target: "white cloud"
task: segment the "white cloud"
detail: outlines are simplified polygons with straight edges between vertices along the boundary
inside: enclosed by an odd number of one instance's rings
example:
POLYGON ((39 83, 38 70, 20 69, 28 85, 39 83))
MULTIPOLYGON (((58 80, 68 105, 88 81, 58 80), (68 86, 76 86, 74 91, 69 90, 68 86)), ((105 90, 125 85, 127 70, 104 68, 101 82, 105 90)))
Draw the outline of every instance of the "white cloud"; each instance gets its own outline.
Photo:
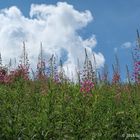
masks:
POLYGON ((130 42, 126 42, 120 46, 122 47, 120 48, 128 49, 132 47, 132 43, 130 42))
MULTIPOLYGON (((87 48, 90 58, 92 55, 92 49, 97 43, 96 39, 94 35, 84 40, 78 33, 77 31, 82 29, 82 28, 87 26, 87 24, 93 20, 91 12, 87 10, 82 12, 77 10, 71 5, 70 5, 65 2, 59 2, 55 5, 47 5, 43 4, 39 5, 33 4, 31 6, 30 13, 30 17, 25 17, 22 13, 18 8, 14 6, 7 9, 2 9, 0 12, 0 50, 2 54, 3 59, 5 63, 9 63, 8 62, 10 58, 17 58, 21 55, 22 47, 22 42, 26 40, 26 49, 27 47, 30 63, 35 66, 40 48, 40 42, 44 43, 43 44, 44 55, 48 58, 52 54, 56 54, 59 58, 64 57, 64 68, 69 67, 69 71, 75 72, 74 68, 77 64, 77 58, 79 58, 82 65, 84 58, 84 48, 87 48)), ((102 67, 105 60, 101 53, 95 53, 95 55, 98 67, 102 67)))

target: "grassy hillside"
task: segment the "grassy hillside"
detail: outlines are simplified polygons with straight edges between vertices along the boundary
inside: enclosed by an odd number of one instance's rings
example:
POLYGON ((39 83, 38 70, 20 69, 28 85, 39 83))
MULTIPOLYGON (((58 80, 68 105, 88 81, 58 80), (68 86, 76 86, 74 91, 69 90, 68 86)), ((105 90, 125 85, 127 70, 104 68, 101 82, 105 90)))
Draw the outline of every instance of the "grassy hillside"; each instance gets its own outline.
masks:
POLYGON ((112 79, 110 81, 107 68, 105 66, 102 74, 96 70, 96 62, 89 59, 86 49, 85 52, 85 62, 82 70, 76 69, 77 81, 75 84, 66 76, 61 61, 60 64, 59 71, 56 62, 56 58, 52 55, 47 68, 42 56, 39 60, 37 66, 37 71, 35 74, 32 70, 33 79, 30 78, 29 69, 30 69, 24 46, 24 50, 23 63, 19 64, 18 67, 13 70, 9 70, 2 66, 0 66, 0 140, 66 140, 90 140, 97 139, 102 140, 110 139, 108 140, 135 139, 140 138, 140 72, 139 47, 136 51, 134 61, 133 75, 131 75, 127 66, 126 72, 128 83, 122 83, 121 80, 120 69, 117 56, 116 57, 116 63, 112 65, 113 71, 112 79))
POLYGON ((18 80, 9 85, 1 84, 0 87, 0 140, 15 140, 17 139, 26 140, 30 139, 35 140, 52 139, 56 140, 56 139, 60 140, 64 139, 69 140, 83 139, 87 140, 96 139, 102 140, 100 139, 117 139, 121 140, 129 136, 135 136, 134 138, 140 137, 140 86, 136 85, 123 85, 119 84, 115 85, 110 85, 98 86, 94 85, 94 87, 90 93, 83 94, 80 90, 79 85, 75 85, 71 83, 56 83, 49 80, 48 81, 40 80, 32 81, 18 80))

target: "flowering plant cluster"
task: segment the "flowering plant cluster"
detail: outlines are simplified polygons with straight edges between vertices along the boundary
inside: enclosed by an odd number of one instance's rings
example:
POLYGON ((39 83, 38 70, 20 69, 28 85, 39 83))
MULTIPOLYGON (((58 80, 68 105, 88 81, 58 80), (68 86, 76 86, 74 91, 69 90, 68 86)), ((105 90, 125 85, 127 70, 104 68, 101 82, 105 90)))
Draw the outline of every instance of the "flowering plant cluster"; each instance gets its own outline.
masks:
POLYGON ((45 74, 45 70, 46 64, 45 66, 45 61, 39 61, 37 64, 37 73, 36 77, 33 77, 39 80, 43 80, 44 79, 45 80, 47 78, 45 74))
POLYGON ((1 68, 0 73, 0 83, 4 84, 8 84, 20 79, 22 79, 26 81, 29 80, 29 68, 27 67, 22 66, 24 65, 19 65, 18 68, 12 71, 11 71, 8 73, 5 69, 1 68))
POLYGON ((139 84, 140 82, 140 62, 135 62, 134 65, 134 71, 133 75, 135 82, 139 84))
POLYGON ((16 70, 12 71, 11 71, 9 76, 11 76, 14 81, 17 79, 21 78, 26 81, 29 80, 29 67, 23 66, 25 65, 20 64, 16 70))
POLYGON ((55 83, 59 83, 60 81, 60 80, 58 72, 58 67, 56 63, 55 57, 52 57, 52 58, 49 63, 49 65, 47 69, 47 73, 48 77, 52 79, 55 83))
POLYGON ((113 75, 112 83, 115 84, 119 83, 120 81, 120 76, 119 72, 115 72, 113 75))
POLYGON ((134 59, 134 66, 133 79, 136 83, 140 84, 140 49, 138 46, 136 49, 135 47, 135 51, 134 56, 135 54, 134 59))
POLYGON ((90 80, 86 80, 82 82, 81 81, 81 85, 80 92, 85 94, 88 93, 92 93, 92 91, 94 88, 94 83, 90 80))

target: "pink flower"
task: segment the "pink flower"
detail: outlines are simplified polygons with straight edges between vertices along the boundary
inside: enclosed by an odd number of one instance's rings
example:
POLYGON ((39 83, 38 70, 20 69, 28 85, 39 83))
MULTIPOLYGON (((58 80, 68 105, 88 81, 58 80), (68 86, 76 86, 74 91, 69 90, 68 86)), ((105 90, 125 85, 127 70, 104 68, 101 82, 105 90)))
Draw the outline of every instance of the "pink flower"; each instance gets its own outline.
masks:
POLYGON ((94 88, 94 83, 92 81, 88 80, 81 82, 81 86, 80 91, 82 93, 91 93, 94 88))

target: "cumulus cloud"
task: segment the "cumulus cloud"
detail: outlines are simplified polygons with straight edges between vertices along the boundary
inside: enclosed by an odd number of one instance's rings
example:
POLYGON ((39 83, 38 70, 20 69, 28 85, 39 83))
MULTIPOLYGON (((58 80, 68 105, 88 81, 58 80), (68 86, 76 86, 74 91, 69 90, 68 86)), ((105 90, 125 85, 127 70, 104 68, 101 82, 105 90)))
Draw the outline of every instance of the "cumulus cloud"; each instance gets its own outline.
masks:
POLYGON ((120 48, 128 49, 132 47, 132 43, 130 42, 126 42, 120 46, 122 47, 120 48))
MULTIPOLYGON (((53 54, 57 55, 57 57, 63 59, 64 68, 68 67, 70 72, 70 73, 74 73, 78 57, 81 65, 84 61, 84 48, 87 48, 89 57, 92 57, 92 51, 94 47, 95 47, 97 43, 95 35, 93 35, 87 39, 83 39, 78 33, 78 31, 87 26, 93 19, 91 12, 87 10, 85 11, 80 11, 76 10, 73 6, 68 4, 65 2, 59 2, 55 5, 49 5, 43 4, 39 5, 35 4, 32 4, 30 10, 29 17, 25 17, 20 10, 15 6, 5 9, 0 10, 0 50, 2 54, 3 59, 5 63, 9 63, 8 62, 10 58, 18 58, 21 54, 22 47, 22 43, 24 40, 26 44, 26 48, 28 52, 30 63, 33 65, 35 65, 37 61, 38 55, 40 48, 40 41, 43 45, 44 57, 49 58, 53 54)), ((99 52, 98 54, 94 52, 98 68, 99 67, 103 66, 105 60, 103 55, 99 52)))

